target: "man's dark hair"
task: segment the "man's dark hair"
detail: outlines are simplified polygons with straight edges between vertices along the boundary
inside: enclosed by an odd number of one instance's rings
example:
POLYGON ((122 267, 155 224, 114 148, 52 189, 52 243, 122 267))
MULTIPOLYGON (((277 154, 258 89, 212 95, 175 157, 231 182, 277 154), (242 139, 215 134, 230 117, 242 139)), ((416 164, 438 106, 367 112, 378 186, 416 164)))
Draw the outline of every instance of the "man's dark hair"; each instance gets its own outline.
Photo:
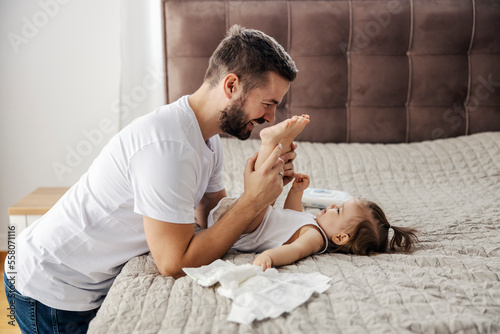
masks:
POLYGON ((279 43, 273 38, 260 31, 251 29, 247 29, 238 25, 233 25, 228 31, 225 37, 219 45, 211 57, 207 71, 205 75, 205 80, 209 83, 211 87, 215 87, 219 81, 229 73, 233 73, 237 75, 242 84, 244 92, 248 92, 257 87, 267 84, 267 73, 272 70, 289 81, 294 81, 298 71, 293 60, 279 43))

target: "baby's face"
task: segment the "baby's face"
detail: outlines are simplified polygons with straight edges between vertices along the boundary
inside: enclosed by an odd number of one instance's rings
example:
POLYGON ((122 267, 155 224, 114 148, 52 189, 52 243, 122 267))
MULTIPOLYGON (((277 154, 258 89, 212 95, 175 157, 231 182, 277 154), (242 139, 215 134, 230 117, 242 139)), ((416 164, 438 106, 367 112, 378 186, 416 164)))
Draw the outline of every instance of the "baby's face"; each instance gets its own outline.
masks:
POLYGON ((319 212, 316 216, 316 220, 319 226, 323 229, 330 240, 335 236, 341 234, 350 234, 352 227, 349 226, 349 222, 363 215, 363 211, 360 205, 354 199, 350 199, 340 206, 333 204, 327 208, 319 212))

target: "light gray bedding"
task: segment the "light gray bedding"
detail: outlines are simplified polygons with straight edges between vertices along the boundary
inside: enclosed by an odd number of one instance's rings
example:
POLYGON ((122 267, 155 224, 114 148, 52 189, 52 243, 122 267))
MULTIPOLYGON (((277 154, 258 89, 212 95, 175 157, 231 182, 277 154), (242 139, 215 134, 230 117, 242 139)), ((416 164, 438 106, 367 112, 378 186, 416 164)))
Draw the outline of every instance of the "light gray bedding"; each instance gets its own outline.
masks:
MULTIPOLYGON (((91 322, 89 333, 346 333, 500 333, 500 133, 484 133, 464 137, 409 144, 325 144, 300 142, 295 166, 295 171, 310 174, 312 187, 342 190, 380 203, 392 225, 417 227, 420 231, 420 242, 412 254, 385 254, 370 256, 354 256, 338 254, 314 255, 289 266, 279 267, 280 272, 319 272, 332 278, 331 287, 323 294, 315 296, 292 312, 277 319, 241 325, 225 321, 231 302, 217 294, 214 288, 203 288, 187 277, 176 280, 160 275, 150 254, 129 260, 115 281, 95 319, 91 322)), ((229 195, 243 192, 243 170, 246 159, 259 149, 259 140, 242 142, 234 139, 223 139, 225 155, 225 182, 229 195)), ((255 255, 231 251, 223 258, 238 264, 250 263, 255 255)), ((275 205, 283 205, 286 189, 275 205)))

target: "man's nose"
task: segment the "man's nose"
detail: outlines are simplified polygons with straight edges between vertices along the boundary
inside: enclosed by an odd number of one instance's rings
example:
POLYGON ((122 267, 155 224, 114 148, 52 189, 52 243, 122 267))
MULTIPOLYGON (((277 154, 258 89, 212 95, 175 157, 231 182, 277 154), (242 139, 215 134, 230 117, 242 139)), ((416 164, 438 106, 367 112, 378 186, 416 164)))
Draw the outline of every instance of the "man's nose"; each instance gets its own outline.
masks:
POLYGON ((276 107, 274 104, 271 109, 263 115, 263 118, 268 122, 272 124, 276 121, 275 120, 276 107))

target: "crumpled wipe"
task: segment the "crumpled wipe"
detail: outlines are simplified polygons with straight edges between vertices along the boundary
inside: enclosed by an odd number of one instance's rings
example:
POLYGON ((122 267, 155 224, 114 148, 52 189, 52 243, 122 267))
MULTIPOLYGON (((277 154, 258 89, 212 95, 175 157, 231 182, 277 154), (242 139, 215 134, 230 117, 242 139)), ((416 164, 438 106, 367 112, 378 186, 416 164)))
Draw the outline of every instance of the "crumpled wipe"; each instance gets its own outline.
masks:
POLYGON ((183 268, 184 272, 198 284, 205 287, 211 286, 219 282, 221 286, 216 290, 219 294, 232 300, 232 308, 226 320, 244 324, 249 324, 255 320, 262 320, 268 318, 275 318, 286 312, 290 312, 294 309, 308 300, 313 293, 322 293, 328 289, 331 278, 318 273, 280 273, 274 267, 265 271, 259 266, 248 264, 238 266, 228 261, 217 260, 210 264, 197 268, 183 268))

